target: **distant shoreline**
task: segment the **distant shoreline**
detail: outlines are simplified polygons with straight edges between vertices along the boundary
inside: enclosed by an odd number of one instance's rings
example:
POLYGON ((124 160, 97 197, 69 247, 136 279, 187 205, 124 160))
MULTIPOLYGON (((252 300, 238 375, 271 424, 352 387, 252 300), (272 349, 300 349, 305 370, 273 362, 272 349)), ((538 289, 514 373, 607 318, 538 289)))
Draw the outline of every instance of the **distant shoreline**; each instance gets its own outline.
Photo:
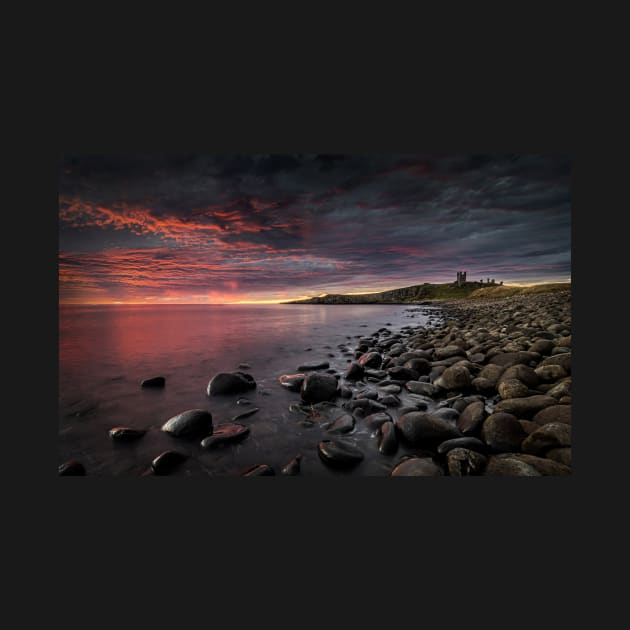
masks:
POLYGON ((338 294, 332 294, 300 300, 286 301, 281 304, 345 305, 364 304, 416 305, 421 306, 429 306, 435 304, 442 304, 453 300, 470 299, 494 299, 504 297, 552 292, 571 289, 571 281, 560 283, 543 283, 527 286, 522 286, 476 283, 466 283, 460 287, 455 284, 431 284, 427 283, 379 293, 350 295, 338 294))

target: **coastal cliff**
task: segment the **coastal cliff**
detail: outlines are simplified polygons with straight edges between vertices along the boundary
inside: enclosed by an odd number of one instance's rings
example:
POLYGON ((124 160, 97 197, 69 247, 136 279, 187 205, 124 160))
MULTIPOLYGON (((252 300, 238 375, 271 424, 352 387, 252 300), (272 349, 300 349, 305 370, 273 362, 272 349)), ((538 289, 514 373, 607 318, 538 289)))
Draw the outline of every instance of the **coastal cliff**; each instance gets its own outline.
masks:
POLYGON ((341 294, 332 294, 300 300, 288 301, 287 304, 415 304, 437 300, 491 297, 509 297, 514 295, 555 291, 570 288, 570 283, 557 283, 541 284, 528 287, 522 287, 503 285, 491 285, 475 282, 466 282, 461 287, 453 283, 435 284, 426 283, 377 293, 347 295, 341 294))

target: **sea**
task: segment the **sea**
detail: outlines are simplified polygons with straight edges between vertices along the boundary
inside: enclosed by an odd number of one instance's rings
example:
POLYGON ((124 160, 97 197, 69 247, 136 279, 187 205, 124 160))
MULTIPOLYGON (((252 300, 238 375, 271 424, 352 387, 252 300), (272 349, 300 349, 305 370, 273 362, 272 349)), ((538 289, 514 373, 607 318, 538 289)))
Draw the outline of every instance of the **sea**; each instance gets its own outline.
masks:
POLYGON ((342 374, 352 357, 344 352, 355 351, 359 337, 368 336, 384 327, 394 333, 405 327, 425 325, 432 307, 414 307, 403 305, 157 305, 59 306, 59 464, 73 459, 83 464, 89 476, 146 476, 153 458, 167 449, 180 450, 189 458, 172 473, 176 476, 233 476, 261 463, 273 467, 277 474, 296 454, 302 454, 301 474, 305 476, 356 475, 386 475, 406 451, 402 446, 394 456, 380 455, 376 437, 358 420, 354 432, 339 438, 363 450, 366 459, 349 471, 332 470, 322 462, 317 453, 318 441, 332 437, 319 422, 304 422, 304 415, 289 410, 291 404, 300 402, 299 393, 291 393, 277 383, 279 375, 295 373, 301 363, 325 361, 342 374), (207 409, 212 413, 214 425, 230 421, 237 415, 255 407, 260 411, 239 422, 251 428, 248 436, 240 442, 205 451, 196 440, 181 440, 159 430, 170 417, 189 409, 207 409), (240 370, 253 375, 258 388, 241 395, 207 397, 207 384, 216 373, 240 370), (136 442, 123 444, 112 441, 107 432, 116 425, 146 430, 146 434, 136 442), (157 376, 166 377, 164 389, 140 388, 140 381, 157 376), (243 397, 251 404, 236 404, 243 397))

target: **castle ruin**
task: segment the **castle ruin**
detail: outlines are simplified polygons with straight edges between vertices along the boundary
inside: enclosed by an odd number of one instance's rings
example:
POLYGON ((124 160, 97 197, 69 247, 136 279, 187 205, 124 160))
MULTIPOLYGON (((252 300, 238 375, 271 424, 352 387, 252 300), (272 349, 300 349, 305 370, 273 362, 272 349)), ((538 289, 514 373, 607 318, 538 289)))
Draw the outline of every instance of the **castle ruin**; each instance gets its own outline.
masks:
MULTIPOLYGON (((457 277, 456 281, 455 286, 460 287, 464 286, 467 282, 467 272, 463 271, 464 272, 457 272, 457 277)), ((482 285, 486 284, 489 286, 493 286, 497 284, 495 279, 490 279, 492 278, 486 277, 485 283, 483 278, 479 280, 478 284, 482 285)), ((499 281, 499 285, 503 285, 503 281, 499 281)))

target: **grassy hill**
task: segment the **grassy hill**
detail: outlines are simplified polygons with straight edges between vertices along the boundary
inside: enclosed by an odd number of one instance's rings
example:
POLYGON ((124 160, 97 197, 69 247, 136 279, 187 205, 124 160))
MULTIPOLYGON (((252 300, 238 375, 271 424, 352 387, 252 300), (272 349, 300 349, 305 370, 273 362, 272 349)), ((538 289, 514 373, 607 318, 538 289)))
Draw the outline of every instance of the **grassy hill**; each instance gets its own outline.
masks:
POLYGON ((301 300, 285 302, 291 304, 413 304, 426 301, 436 301, 472 298, 470 299, 505 297, 522 294, 533 293, 541 293, 571 288, 571 283, 548 283, 522 287, 503 285, 486 286, 480 283, 468 282, 463 287, 458 287, 452 283, 440 284, 432 284, 426 283, 378 293, 355 295, 332 294, 301 300))

